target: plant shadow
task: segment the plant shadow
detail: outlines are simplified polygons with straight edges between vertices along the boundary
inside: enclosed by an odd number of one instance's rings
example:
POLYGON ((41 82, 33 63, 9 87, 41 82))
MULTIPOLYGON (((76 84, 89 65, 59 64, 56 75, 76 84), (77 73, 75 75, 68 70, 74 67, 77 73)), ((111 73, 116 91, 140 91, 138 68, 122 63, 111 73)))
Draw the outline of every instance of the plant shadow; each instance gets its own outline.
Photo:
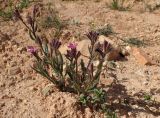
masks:
POLYGON ((118 111, 118 113, 120 116, 127 115, 127 117, 129 117, 129 113, 132 113, 133 116, 135 116, 139 113, 142 112, 154 115, 155 116, 159 116, 160 114, 160 103, 152 100, 146 100, 144 99, 144 95, 145 93, 140 92, 136 93, 133 95, 128 95, 127 91, 124 85, 123 85, 119 83, 115 80, 106 91, 107 96, 106 100, 109 101, 105 104, 107 104, 107 108, 112 110, 113 111, 118 111))

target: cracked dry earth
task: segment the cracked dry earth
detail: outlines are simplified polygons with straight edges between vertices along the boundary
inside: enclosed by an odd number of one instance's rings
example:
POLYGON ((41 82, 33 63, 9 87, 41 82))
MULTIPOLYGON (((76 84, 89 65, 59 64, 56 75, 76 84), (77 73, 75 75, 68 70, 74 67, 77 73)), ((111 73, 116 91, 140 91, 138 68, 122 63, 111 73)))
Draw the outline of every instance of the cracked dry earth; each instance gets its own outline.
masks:
MULTIPOLYGON (((84 34, 90 29, 90 25, 92 22, 96 26, 102 26, 105 24, 110 24, 116 33, 114 36, 108 36, 115 44, 124 44, 120 38, 128 39, 126 38, 135 37, 144 41, 147 45, 141 47, 147 55, 153 59, 157 64, 149 66, 139 64, 133 55, 127 56, 127 61, 119 61, 115 62, 116 66, 112 71, 116 76, 121 87, 119 88, 115 86, 113 93, 117 97, 124 97, 131 96, 135 99, 143 93, 151 94, 153 100, 160 102, 160 28, 160 10, 151 13, 139 11, 140 3, 136 3, 138 7, 134 7, 132 11, 120 11, 112 10, 106 6, 106 1, 94 2, 96 1, 62 1, 56 0, 44 1, 41 3, 45 5, 48 2, 53 2, 59 13, 61 18, 65 20, 70 20, 74 19, 80 23, 80 25, 73 24, 69 24, 65 30, 67 32, 71 32, 72 35, 69 41, 75 40, 81 40, 85 39, 84 34), (81 38, 76 38, 75 35, 81 34, 81 38)), ((76 103, 77 102, 76 97, 74 94, 58 91, 52 84, 33 71, 30 67, 34 62, 34 58, 27 52, 25 47, 29 45, 34 45, 32 41, 30 40, 27 32, 23 25, 18 21, 7 21, 5 22, 0 22, 0 93, 0 118, 74 118, 104 118, 103 114, 95 111, 91 111, 88 107, 83 111, 79 109, 76 103), (43 95, 43 89, 48 86, 51 86, 52 89, 47 97, 43 95)), ((160 118, 160 103, 156 113, 147 110, 143 107, 138 105, 132 105, 132 109, 122 108, 117 109, 118 114, 118 118, 160 118)), ((113 78, 107 75, 103 84, 110 84, 113 78)), ((28 8, 23 10, 22 14, 24 17, 33 5, 28 8)), ((47 34, 53 29, 48 29, 43 32, 47 34)))

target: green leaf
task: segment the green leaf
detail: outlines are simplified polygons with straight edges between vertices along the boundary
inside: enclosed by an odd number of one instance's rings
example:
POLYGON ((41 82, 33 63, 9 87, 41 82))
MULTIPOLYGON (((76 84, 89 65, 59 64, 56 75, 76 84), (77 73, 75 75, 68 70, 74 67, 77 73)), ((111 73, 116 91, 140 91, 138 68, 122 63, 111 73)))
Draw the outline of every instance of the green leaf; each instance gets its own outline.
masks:
POLYGON ((48 54, 48 46, 46 42, 44 49, 45 53, 48 54))
POLYGON ((29 35, 31 39, 35 41, 35 39, 31 31, 29 29, 29 35))
POLYGON ((58 50, 59 56, 59 61, 61 76, 63 73, 63 62, 64 64, 62 55, 58 50))
POLYGON ((38 27, 36 23, 35 24, 34 31, 36 32, 38 29, 38 27))
POLYGON ((86 68, 83 60, 81 60, 81 64, 80 62, 82 73, 82 78, 84 81, 85 76, 86 78, 87 69, 86 68))

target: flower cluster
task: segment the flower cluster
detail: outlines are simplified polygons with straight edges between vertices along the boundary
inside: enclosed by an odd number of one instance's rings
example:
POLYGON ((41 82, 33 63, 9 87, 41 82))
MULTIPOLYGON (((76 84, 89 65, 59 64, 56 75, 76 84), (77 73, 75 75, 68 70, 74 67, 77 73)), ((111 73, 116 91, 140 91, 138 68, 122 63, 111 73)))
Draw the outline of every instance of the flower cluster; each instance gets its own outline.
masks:
POLYGON ((99 34, 96 32, 92 31, 88 33, 87 36, 90 40, 91 41, 91 45, 95 44, 98 38, 99 34))
POLYGON ((62 43, 57 39, 53 39, 51 43, 50 42, 51 47, 57 50, 58 48, 59 50, 59 46, 60 47, 62 43))
POLYGON ((32 46, 28 46, 27 49, 27 51, 34 55, 36 54, 37 49, 36 48, 32 46))
POLYGON ((70 59, 68 60, 73 60, 73 59, 77 60, 80 56, 81 55, 80 51, 77 51, 77 44, 73 43, 70 43, 68 46, 69 50, 67 50, 66 58, 70 59))
POLYGON ((103 59, 107 53, 110 52, 111 48, 112 50, 112 46, 110 45, 111 44, 106 41, 105 40, 103 44, 98 43, 98 45, 96 49, 94 50, 100 53, 98 54, 100 54, 103 59))

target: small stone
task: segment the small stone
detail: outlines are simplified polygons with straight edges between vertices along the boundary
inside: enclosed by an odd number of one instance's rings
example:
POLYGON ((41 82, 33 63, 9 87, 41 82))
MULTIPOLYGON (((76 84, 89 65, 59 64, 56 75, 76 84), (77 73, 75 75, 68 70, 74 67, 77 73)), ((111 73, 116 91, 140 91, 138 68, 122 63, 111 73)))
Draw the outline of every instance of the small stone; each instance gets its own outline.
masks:
POLYGON ((114 45, 114 42, 110 39, 107 37, 103 35, 100 35, 98 39, 99 42, 102 43, 105 41, 106 41, 112 45, 114 45))
POLYGON ((17 52, 18 50, 21 54, 23 51, 27 51, 26 47, 21 47, 17 48, 17 52))
POLYGON ((126 49, 122 49, 121 53, 125 56, 127 56, 131 53, 128 52, 131 52, 126 49))
POLYGON ((20 67, 11 67, 9 71, 9 74, 12 75, 16 75, 20 73, 21 73, 21 71, 20 67))
POLYGON ((94 61, 93 64, 96 68, 99 64, 99 61, 97 60, 98 61, 94 61))
POLYGON ((6 64, 8 60, 8 58, 6 57, 4 57, 2 58, 4 63, 6 64))
POLYGON ((28 74, 25 74, 21 77, 24 79, 28 79, 32 78, 32 76, 28 74))
POLYGON ((25 104, 27 104, 28 100, 24 99, 23 102, 25 104))
POLYGON ((155 80, 160 80, 160 75, 158 74, 154 75, 153 75, 152 79, 155 80))
POLYGON ((126 117, 128 116, 125 115, 121 116, 121 118, 128 118, 126 117))
POLYGON ((133 54, 138 61, 141 65, 152 65, 152 61, 145 52, 138 48, 134 48, 136 47, 132 48, 132 50, 133 54))
POLYGON ((148 82, 143 82, 143 84, 147 86, 148 84, 148 82))
POLYGON ((38 89, 37 88, 32 86, 31 88, 30 86, 30 90, 33 91, 37 91, 38 89))
POLYGON ((103 63, 103 67, 107 66, 107 61, 104 61, 103 63))
POLYGON ((155 91, 157 92, 155 93, 160 94, 160 88, 155 91))
POLYGON ((125 48, 128 52, 132 52, 130 51, 132 50, 130 46, 126 46, 125 48))
POLYGON ((85 109, 85 113, 86 115, 85 114, 86 118, 92 118, 92 113, 90 109, 88 108, 85 109))
POLYGON ((132 114, 132 112, 128 112, 128 115, 131 116, 132 114))
POLYGON ((13 67, 17 65, 17 62, 15 61, 11 61, 10 64, 11 67, 13 67))

